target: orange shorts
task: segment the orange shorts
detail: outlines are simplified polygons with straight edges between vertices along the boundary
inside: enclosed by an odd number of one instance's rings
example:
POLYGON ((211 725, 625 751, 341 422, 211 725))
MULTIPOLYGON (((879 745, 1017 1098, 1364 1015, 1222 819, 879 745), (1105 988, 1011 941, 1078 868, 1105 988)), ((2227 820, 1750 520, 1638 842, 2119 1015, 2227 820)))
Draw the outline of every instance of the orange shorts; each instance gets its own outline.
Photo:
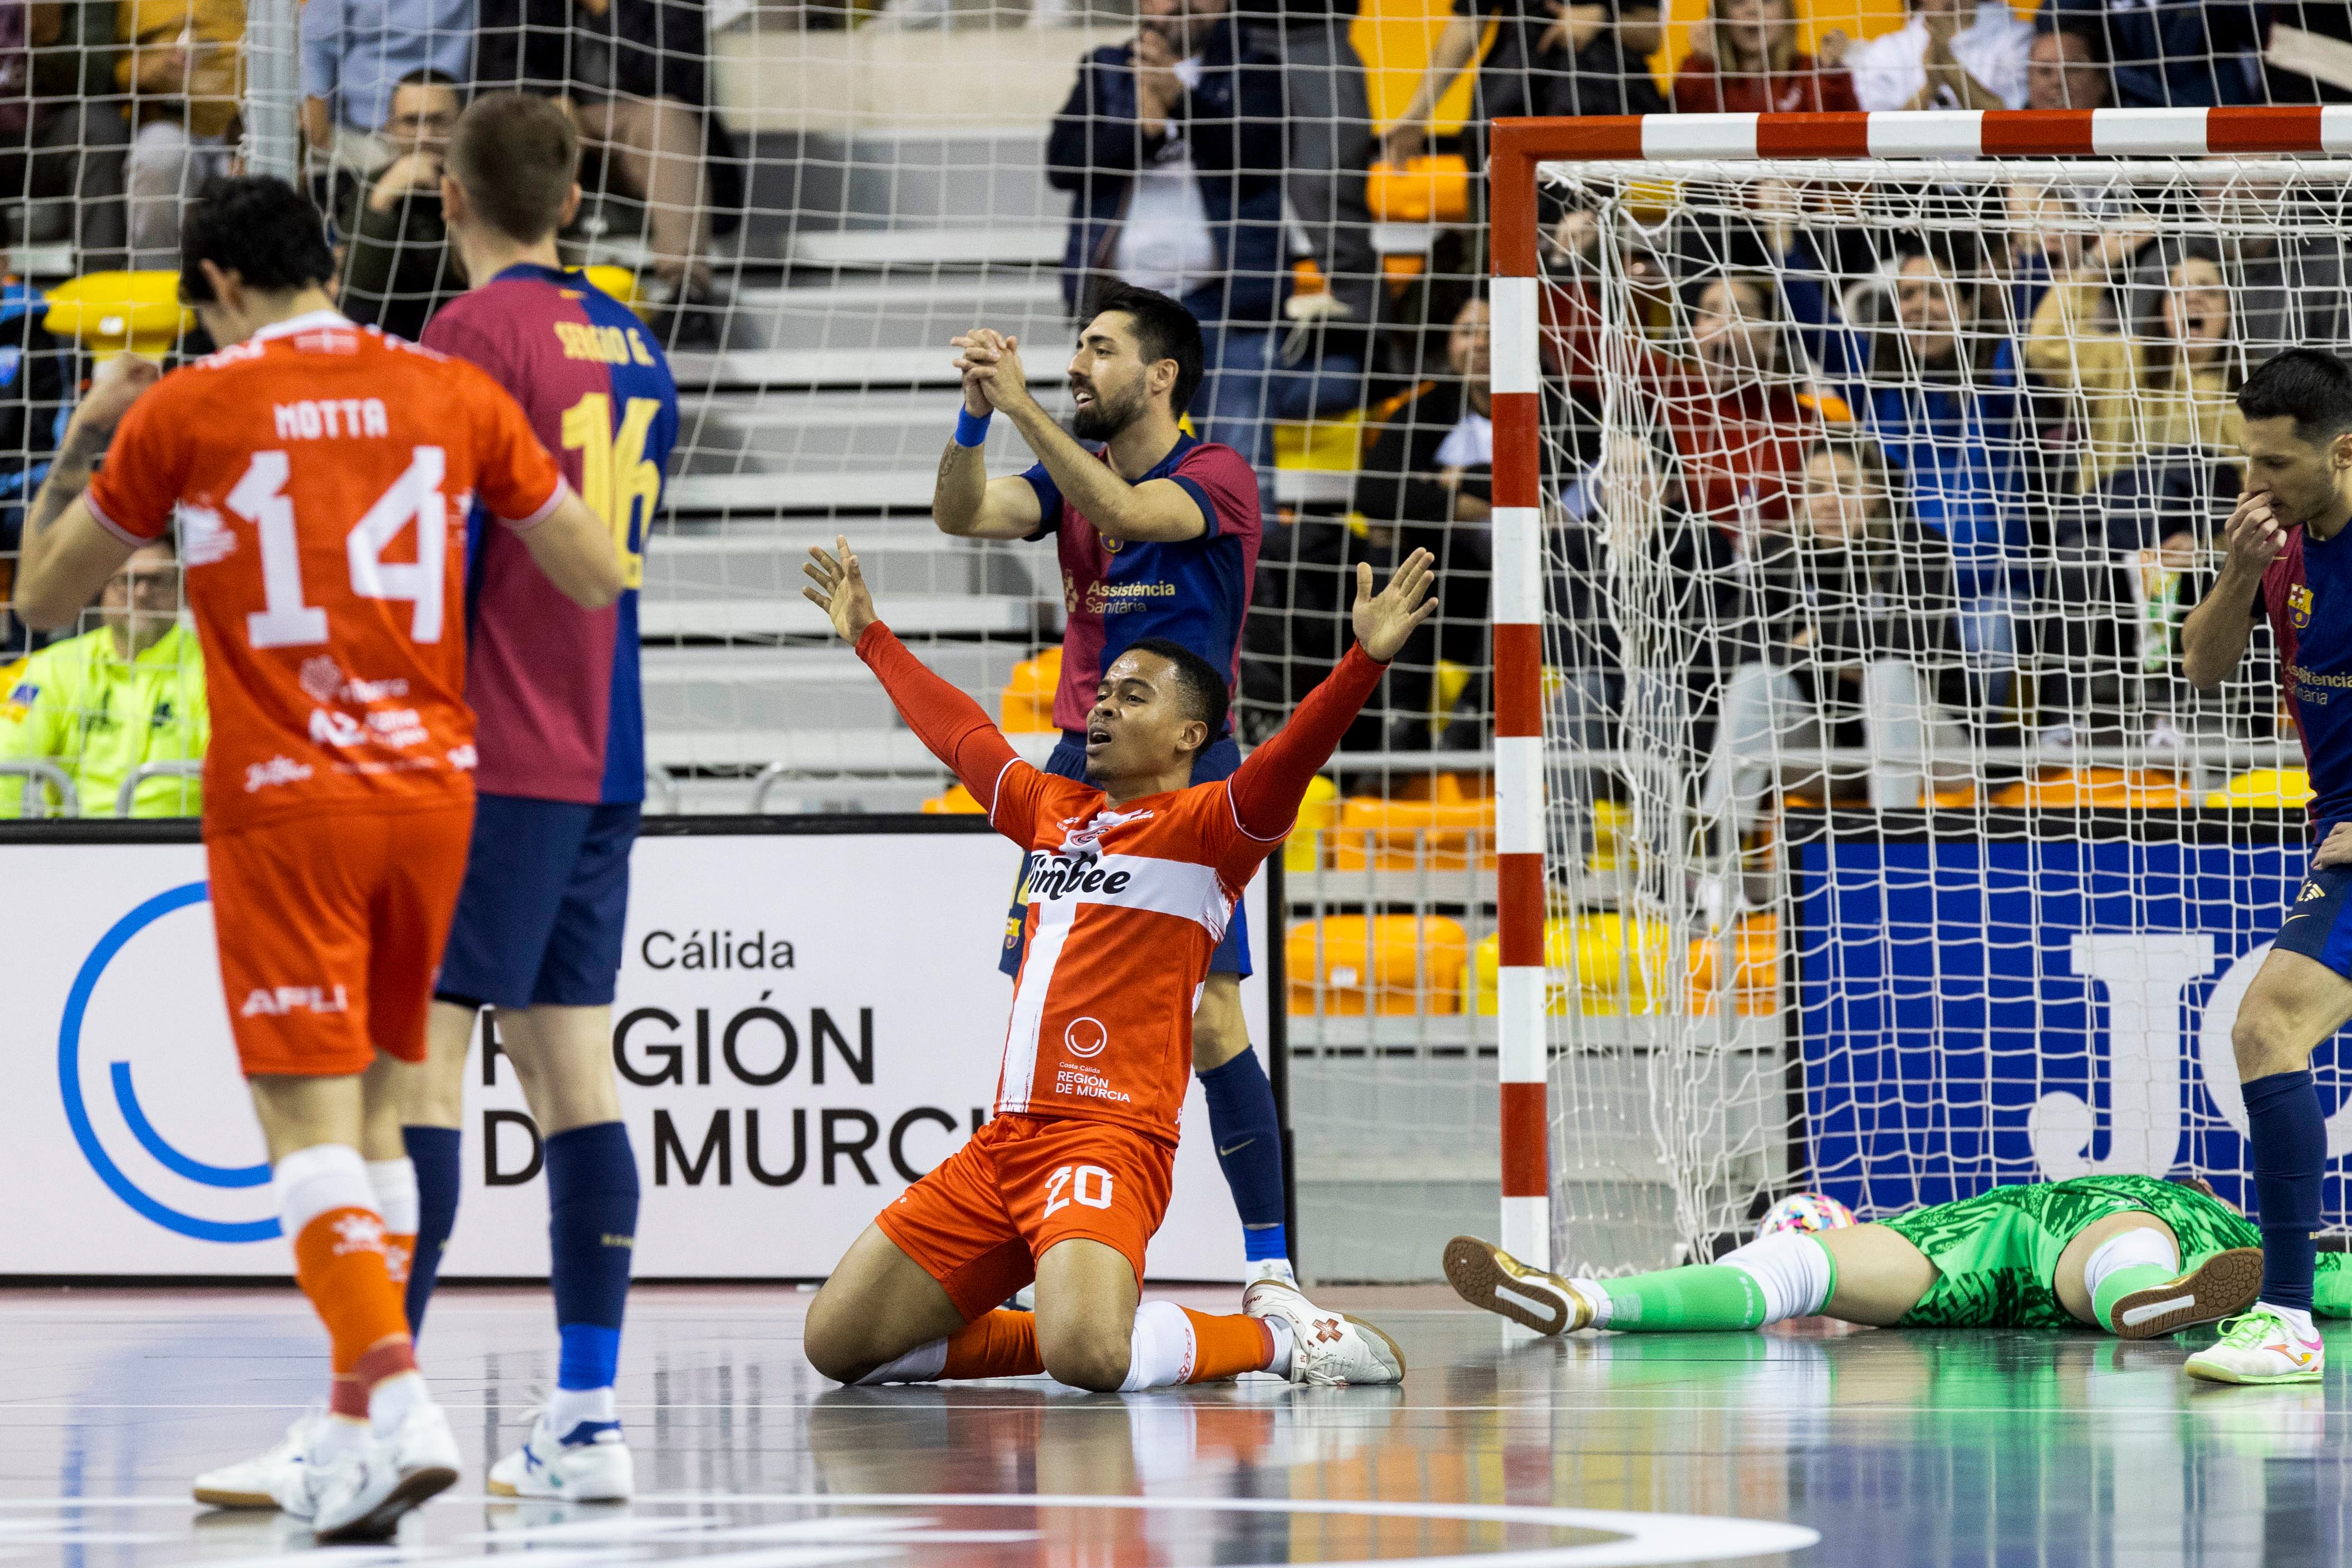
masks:
POLYGON ((1035 1279, 1035 1259, 1059 1242, 1076 1237, 1099 1241, 1123 1254, 1141 1281, 1148 1242, 1161 1223, 1171 1194, 1173 1151, 1134 1129, 1088 1121, 1007 1114, 990 1121, 966 1143, 879 1214, 875 1222, 898 1247, 942 1285, 967 1321, 977 1318, 1035 1279))
POLYGON ((473 812, 470 799, 459 805, 393 814, 322 814, 207 837, 208 879, 224 989, 240 1062, 246 1075, 348 1076, 366 1070, 379 1050, 410 1062, 424 1058, 429 1003, 467 863, 473 812))

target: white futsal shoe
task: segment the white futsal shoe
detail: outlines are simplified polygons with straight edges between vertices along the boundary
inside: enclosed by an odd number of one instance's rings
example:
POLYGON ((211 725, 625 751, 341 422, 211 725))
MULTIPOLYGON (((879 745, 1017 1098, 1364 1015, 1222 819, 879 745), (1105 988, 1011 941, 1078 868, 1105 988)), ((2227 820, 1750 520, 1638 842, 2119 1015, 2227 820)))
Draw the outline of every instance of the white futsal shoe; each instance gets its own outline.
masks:
POLYGON ((460 1456, 446 1414, 427 1397, 416 1397, 398 1428, 389 1437, 372 1437, 362 1453, 305 1464, 305 1477, 316 1540, 328 1544, 390 1539, 403 1516, 457 1482, 460 1456))
POLYGON ((543 1408, 535 1417, 530 1437, 521 1448, 499 1460, 490 1472, 487 1489, 495 1496, 595 1503, 628 1501, 634 1491, 634 1462, 618 1422, 582 1422, 568 1434, 555 1433, 543 1408))
POLYGON ((2190 1377, 2217 1383, 2262 1385, 2321 1382, 2325 1368, 2325 1346, 2315 1331, 2307 1334, 2281 1310, 2261 1302, 2222 1325, 2220 1342, 2189 1357, 2185 1369, 2190 1377))
POLYGON ((289 1426, 280 1442, 262 1454, 205 1472, 195 1478, 191 1491, 197 1503, 221 1509, 284 1509, 308 1518, 308 1496, 304 1482, 305 1459, 315 1426, 328 1417, 323 1411, 312 1410, 289 1426))
POLYGON ((1344 1314, 1316 1307, 1294 1285, 1265 1278, 1249 1285, 1244 1299, 1244 1313, 1255 1318, 1282 1317, 1291 1327, 1293 1345, 1289 1380, 1295 1384, 1323 1385, 1396 1384, 1407 1372, 1403 1355, 1392 1339, 1375 1326, 1344 1314))
POLYGON ((1542 1334, 1567 1334, 1592 1325, 1596 1307, 1569 1280, 1524 1264, 1497 1246, 1466 1235, 1450 1240, 1443 1255, 1443 1270, 1459 1296, 1469 1304, 1497 1314, 1542 1334))

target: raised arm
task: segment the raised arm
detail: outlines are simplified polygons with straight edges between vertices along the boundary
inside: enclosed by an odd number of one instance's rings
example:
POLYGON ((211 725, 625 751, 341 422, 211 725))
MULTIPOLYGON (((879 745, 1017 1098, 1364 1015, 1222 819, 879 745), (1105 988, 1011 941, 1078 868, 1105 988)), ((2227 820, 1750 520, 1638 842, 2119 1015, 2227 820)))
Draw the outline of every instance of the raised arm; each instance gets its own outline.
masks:
POLYGON ((951 769, 994 821, 999 786, 1006 769, 1019 758, 977 702, 922 664, 877 616, 858 561, 843 538, 837 537, 838 556, 814 547, 803 571, 814 585, 803 590, 804 596, 825 611, 835 628, 881 680, 898 712, 934 755, 951 769))
POLYGON ((1428 596, 1433 579, 1432 553, 1416 549, 1398 569, 1382 593, 1373 595, 1371 565, 1360 562, 1353 619, 1358 640, 1333 672, 1302 700, 1280 731, 1251 752, 1227 786, 1238 823, 1248 837, 1265 845, 1287 837, 1310 782, 1328 759, 1412 632, 1436 611, 1437 601, 1428 596))

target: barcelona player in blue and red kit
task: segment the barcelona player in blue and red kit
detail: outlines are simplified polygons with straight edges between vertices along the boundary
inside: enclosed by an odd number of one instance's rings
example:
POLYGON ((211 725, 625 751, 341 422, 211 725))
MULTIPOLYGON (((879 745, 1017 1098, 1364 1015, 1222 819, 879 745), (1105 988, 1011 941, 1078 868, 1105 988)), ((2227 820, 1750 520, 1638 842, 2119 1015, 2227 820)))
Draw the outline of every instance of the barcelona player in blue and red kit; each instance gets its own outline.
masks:
MULTIPOLYGON (((940 467, 933 513, 943 531, 966 537, 1055 539, 1067 617, 1054 718, 1064 735, 1044 771, 1074 780, 1087 778, 1087 721, 1106 670, 1126 651, 1182 652, 1204 661, 1231 685, 1237 680, 1239 643, 1262 535, 1255 472, 1237 451, 1183 434, 1178 419, 1202 381, 1203 346, 1200 326, 1177 300, 1147 289, 1121 286, 1100 296, 1066 372, 1076 414, 1066 433, 1029 392, 1015 341, 982 328, 956 339, 964 376, 964 412, 940 467), (991 416, 1003 411, 1040 460, 1024 475, 990 480, 980 450, 991 416)), ((1248 1041, 1239 984, 1250 972, 1246 925, 1238 904, 1212 959, 1192 1023, 1193 1061, 1204 1090, 1214 1143, 1244 1226, 1246 1278, 1290 1279, 1279 1125, 1269 1081, 1248 1041)), ((1230 778, 1241 762, 1236 742, 1222 726, 1195 759, 1193 784, 1230 778)), ((1016 906, 1008 922, 1002 967, 1015 975, 1023 961, 1024 910, 1016 906)))
POLYGON ((2232 1033, 2263 1241, 2263 1274, 2260 1300, 2224 1326, 2220 1342, 2188 1360, 2190 1375, 2231 1384, 2319 1383, 2324 1372, 2324 1346, 2310 1319, 2328 1131, 2309 1064, 2310 1052, 2352 1018, 2352 364, 2318 350, 2293 349, 2260 365, 2238 394, 2246 460, 2245 489, 2225 526, 2226 558, 2217 582, 2184 626, 2184 671, 2193 686, 2210 689, 2236 669, 2258 617, 2273 626, 2285 701, 2306 752, 2315 854, 2295 901, 2242 1001, 2232 1033))
POLYGON ((514 395, 576 489, 607 522, 627 588, 614 607, 589 614, 559 601, 506 538, 476 530, 467 578, 471 645, 466 695, 478 714, 477 823, 454 928, 436 988, 432 1054, 407 1100, 407 1138, 424 1198, 409 1305, 419 1322, 455 1210, 464 1061, 480 1008, 496 1008, 502 1049, 514 1060, 541 1135, 551 1205, 551 1273, 562 1345, 556 1384, 524 1447, 492 1468, 493 1493, 593 1501, 627 1498, 634 1479, 611 1392, 636 1225, 638 1178, 614 1080, 609 1028, 646 768, 636 616, 642 557, 679 426, 676 384, 654 336, 621 304, 560 264, 553 237, 578 200, 572 125, 552 102, 511 92, 478 100, 456 129, 443 197, 451 236, 474 287, 426 326, 425 344, 480 366, 514 395))

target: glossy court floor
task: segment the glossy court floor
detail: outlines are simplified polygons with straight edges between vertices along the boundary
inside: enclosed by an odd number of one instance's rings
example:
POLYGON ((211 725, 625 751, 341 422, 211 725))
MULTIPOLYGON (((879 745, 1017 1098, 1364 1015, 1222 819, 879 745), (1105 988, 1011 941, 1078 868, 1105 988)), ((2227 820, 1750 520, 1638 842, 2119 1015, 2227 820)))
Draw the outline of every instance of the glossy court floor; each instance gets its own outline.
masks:
MULTIPOLYGON (((2178 1371, 2189 1340, 2128 1346, 2094 1334, 1847 1332, 1816 1321, 1777 1334, 1526 1340, 1436 1290, 1328 1292, 1394 1332, 1413 1367, 1401 1389, 1302 1390, 1269 1379, 1139 1395, 1084 1395, 1036 1380, 906 1390, 838 1391, 814 1376, 799 1353, 805 1294, 789 1290, 647 1289, 635 1297, 620 1391, 644 1495, 625 1509, 518 1505, 481 1495, 479 1463, 517 1442, 553 1366, 543 1294, 447 1290, 435 1302, 424 1357, 474 1467, 461 1488, 412 1519, 393 1546, 335 1552, 341 1564, 585 1568, 688 1560, 704 1568, 812 1568, 838 1563, 1118 1568, 1160 1563, 1418 1563, 1521 1568, 1732 1562, 1807 1564, 2336 1564, 2349 1560, 2346 1407, 2352 1331, 2333 1340, 2337 1367, 2324 1388, 2275 1391, 2191 1387, 2178 1371)), ((318 1394, 324 1345, 291 1292, 0 1291, 0 1560, 79 1568, 300 1568, 309 1536, 273 1516, 206 1514, 184 1500, 196 1468, 263 1447, 318 1394)), ((1174 1293, 1196 1307, 1230 1303, 1223 1290, 1174 1293)))

